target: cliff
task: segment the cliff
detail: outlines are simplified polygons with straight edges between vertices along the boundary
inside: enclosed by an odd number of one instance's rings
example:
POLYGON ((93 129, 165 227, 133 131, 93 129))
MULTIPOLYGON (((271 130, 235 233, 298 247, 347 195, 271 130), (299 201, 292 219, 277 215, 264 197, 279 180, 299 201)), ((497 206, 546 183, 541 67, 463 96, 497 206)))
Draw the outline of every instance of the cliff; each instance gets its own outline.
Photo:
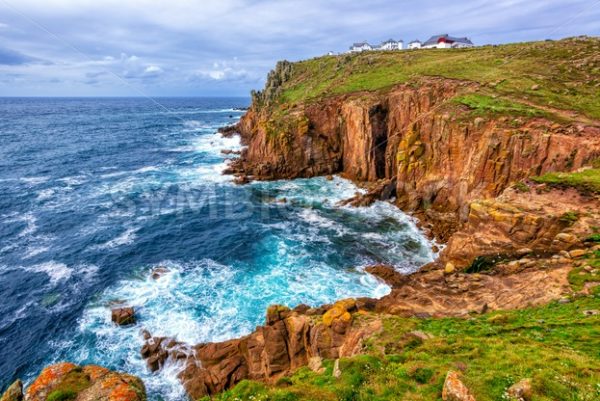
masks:
MULTIPOLYGON (((325 72, 306 78, 310 70, 304 62, 296 64, 282 63, 271 74, 265 92, 254 95, 253 105, 237 127, 247 147, 234 169, 238 174, 255 179, 293 178, 338 173, 358 182, 372 182, 383 180, 394 187, 388 193, 403 210, 417 214, 429 223, 434 235, 445 242, 469 216, 471 203, 476 200, 495 198, 512 185, 554 171, 572 171, 591 166, 600 156, 600 122, 594 118, 598 117, 600 90, 592 77, 600 65, 600 41, 595 38, 559 41, 456 52, 461 61, 431 69, 430 58, 436 55, 441 63, 452 56, 448 53, 426 53, 426 57, 409 52, 394 56, 400 70, 405 67, 419 72, 413 77, 399 76, 400 83, 390 82, 375 91, 357 90, 330 94, 320 89, 337 81, 330 78, 323 83, 314 81, 325 72), (542 54, 547 55, 545 76, 540 75, 538 69, 542 54), (505 64, 484 65, 500 55, 506 57, 505 64), (569 93, 575 86, 579 95, 577 99, 569 93), (468 72, 472 73, 472 79, 459 79, 468 72), (572 75, 565 74, 574 67, 579 71, 572 75), (566 89, 555 88, 559 80, 566 89), (478 70, 473 70, 473 64, 481 64, 478 70), (319 88, 317 95, 308 88, 319 88), (297 95, 303 87, 306 95, 297 95), (557 103, 571 108, 557 108, 557 103), (590 103, 583 106, 582 98, 590 103)), ((367 74, 361 70, 363 64, 377 72, 389 69, 390 55, 339 56, 338 63, 346 63, 359 71, 346 76, 341 71, 334 74, 352 82, 367 74)), ((320 64, 326 69, 331 62, 324 60, 320 64)))
MULTIPOLYGON (((598 286, 600 194, 600 39, 575 38, 567 40, 448 51, 388 52, 318 58, 297 63, 281 62, 269 75, 264 91, 252 93, 253 104, 236 127, 246 148, 230 168, 241 184, 251 179, 278 179, 340 174, 368 187, 368 194, 347 201, 356 206, 382 199, 392 201, 399 207, 420 217, 423 227, 447 245, 436 262, 411 275, 402 277, 391 266, 372 266, 367 270, 388 282, 393 292, 382 299, 346 300, 316 308, 301 306, 293 310, 278 306, 269 307, 265 324, 243 338, 217 343, 192 345, 149 336, 141 353, 153 371, 169 363, 182 363, 181 381, 193 398, 212 396, 248 379, 276 386, 295 383, 287 377, 307 365, 316 375, 323 375, 327 360, 336 360, 327 377, 342 378, 339 359, 365 353, 387 357, 396 355, 410 365, 406 351, 412 343, 430 341, 429 333, 402 331, 414 318, 465 317, 495 311, 545 305, 558 299, 564 305, 574 297, 594 296, 598 286), (405 336, 388 343, 379 341, 400 332, 405 336), (389 326, 392 314, 396 326, 389 326)), ((455 373, 444 363, 434 368, 413 367, 415 372, 427 368, 432 374, 414 379, 422 385, 431 384, 434 369, 445 372, 443 399, 474 399, 455 373), (450 398, 453 391, 463 394, 467 398, 450 398)), ((356 399, 358 382, 329 394, 288 393, 292 399, 356 399)), ((511 393, 521 394, 529 378, 500 393, 480 377, 478 394, 495 394, 488 399, 509 398, 511 393)), ((365 399, 405 393, 403 388, 389 394, 374 385, 365 399)), ((237 387, 242 397, 266 392, 246 383, 237 387)), ((541 396, 557 397, 546 392, 545 384, 531 391, 541 396)), ((439 397, 440 384, 423 398, 439 397)), ((438 344, 450 354, 452 344, 438 344)), ((486 371, 498 370, 492 366, 479 366, 486 371)), ((483 360, 485 352, 473 351, 483 360)), ((450 357, 457 366, 467 365, 450 357)))

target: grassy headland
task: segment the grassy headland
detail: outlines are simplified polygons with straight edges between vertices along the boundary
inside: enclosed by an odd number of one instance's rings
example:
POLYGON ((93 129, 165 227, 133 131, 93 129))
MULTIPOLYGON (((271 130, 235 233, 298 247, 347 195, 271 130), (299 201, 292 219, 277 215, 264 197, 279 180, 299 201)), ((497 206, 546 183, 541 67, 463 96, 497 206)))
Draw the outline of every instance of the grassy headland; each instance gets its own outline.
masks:
POLYGON ((294 63, 281 63, 270 76, 271 84, 267 84, 267 102, 272 105, 291 105, 316 101, 330 96, 362 91, 384 91, 398 84, 415 82, 420 77, 434 76, 473 81, 483 85, 482 89, 487 96, 497 96, 526 101, 531 104, 566 110, 571 110, 596 119, 600 118, 600 38, 574 38, 557 41, 534 42, 472 48, 442 50, 438 49, 394 52, 372 52, 321 57, 294 63))
POLYGON ((328 400, 439 400, 446 373, 450 370, 462 371, 464 381, 479 401, 487 401, 507 399, 506 392, 510 386, 524 378, 532 379, 533 400, 541 401, 560 400, 596 401, 600 395, 600 315, 592 315, 590 311, 600 309, 600 295, 577 299, 567 304, 555 303, 542 307, 515 311, 496 312, 467 318, 423 319, 384 316, 384 331, 369 341, 367 354, 339 361, 341 376, 335 378, 333 374, 334 361, 324 361, 325 372, 317 373, 303 367, 289 378, 282 379, 273 387, 250 381, 243 381, 231 390, 212 399, 222 401, 245 400, 265 401, 328 400), (417 330, 432 336, 428 339, 422 340, 407 334, 417 330))

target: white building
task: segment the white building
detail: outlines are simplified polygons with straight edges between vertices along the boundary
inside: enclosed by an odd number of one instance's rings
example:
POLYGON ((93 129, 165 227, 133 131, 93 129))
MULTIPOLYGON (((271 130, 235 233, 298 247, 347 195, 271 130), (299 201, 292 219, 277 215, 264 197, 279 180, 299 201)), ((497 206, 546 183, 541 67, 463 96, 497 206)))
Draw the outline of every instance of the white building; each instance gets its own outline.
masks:
POLYGON ((404 46, 404 42, 402 40, 398 41, 396 41, 393 39, 389 39, 381 44, 377 49, 378 50, 390 51, 393 50, 402 50, 404 46))
POLYGON ((421 41, 417 40, 412 40, 408 45, 408 49, 419 49, 423 46, 422 45, 421 41))
POLYGON ((475 47, 471 40, 466 37, 452 37, 447 34, 433 36, 424 43, 422 44, 422 48, 436 48, 440 49, 447 48, 458 48, 475 47))
POLYGON ((358 52, 369 51, 373 50, 373 48, 370 44, 365 41, 364 42, 356 43, 353 44, 350 48, 350 52, 358 52))

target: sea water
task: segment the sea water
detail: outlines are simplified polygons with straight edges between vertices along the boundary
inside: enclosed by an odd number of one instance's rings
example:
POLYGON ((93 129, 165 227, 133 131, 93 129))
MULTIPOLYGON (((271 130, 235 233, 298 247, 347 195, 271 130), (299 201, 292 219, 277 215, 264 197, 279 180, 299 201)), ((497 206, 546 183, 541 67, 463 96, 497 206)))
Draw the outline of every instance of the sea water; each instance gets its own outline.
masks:
POLYGON ((301 303, 315 306, 348 297, 366 296, 381 297, 391 290, 363 269, 372 263, 389 263, 406 273, 433 259, 430 244, 415 226, 414 221, 390 204, 379 202, 367 208, 341 207, 338 203, 360 191, 349 181, 336 177, 253 183, 239 187, 221 173, 228 162, 221 149, 242 149, 238 138, 223 138, 216 128, 238 121, 249 99, 231 98, 107 99, 0 98, 0 363, 0 388, 4 388, 18 377, 30 382, 44 366, 59 361, 101 365, 137 375, 144 380, 150 399, 180 400, 186 397, 176 377, 181 366, 168 366, 157 374, 148 371, 139 351, 143 343, 142 328, 157 336, 172 336, 189 343, 224 340, 245 335, 264 322, 266 306, 276 303, 293 307, 301 303), (137 325, 119 328, 110 321, 110 309, 117 302, 136 307, 137 325), (169 271, 157 281, 151 277, 152 269, 163 265, 169 271))

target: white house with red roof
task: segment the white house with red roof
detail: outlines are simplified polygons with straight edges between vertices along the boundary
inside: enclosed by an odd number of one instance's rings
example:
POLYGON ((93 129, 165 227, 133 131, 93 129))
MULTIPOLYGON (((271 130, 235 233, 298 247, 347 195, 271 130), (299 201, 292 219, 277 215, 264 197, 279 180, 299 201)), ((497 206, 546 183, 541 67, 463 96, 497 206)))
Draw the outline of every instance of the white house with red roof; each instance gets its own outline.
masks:
POLYGON ((474 45, 470 39, 466 37, 453 37, 447 34, 443 34, 439 35, 435 35, 422 44, 421 48, 436 48, 440 49, 449 48, 461 48, 474 47, 474 45))

